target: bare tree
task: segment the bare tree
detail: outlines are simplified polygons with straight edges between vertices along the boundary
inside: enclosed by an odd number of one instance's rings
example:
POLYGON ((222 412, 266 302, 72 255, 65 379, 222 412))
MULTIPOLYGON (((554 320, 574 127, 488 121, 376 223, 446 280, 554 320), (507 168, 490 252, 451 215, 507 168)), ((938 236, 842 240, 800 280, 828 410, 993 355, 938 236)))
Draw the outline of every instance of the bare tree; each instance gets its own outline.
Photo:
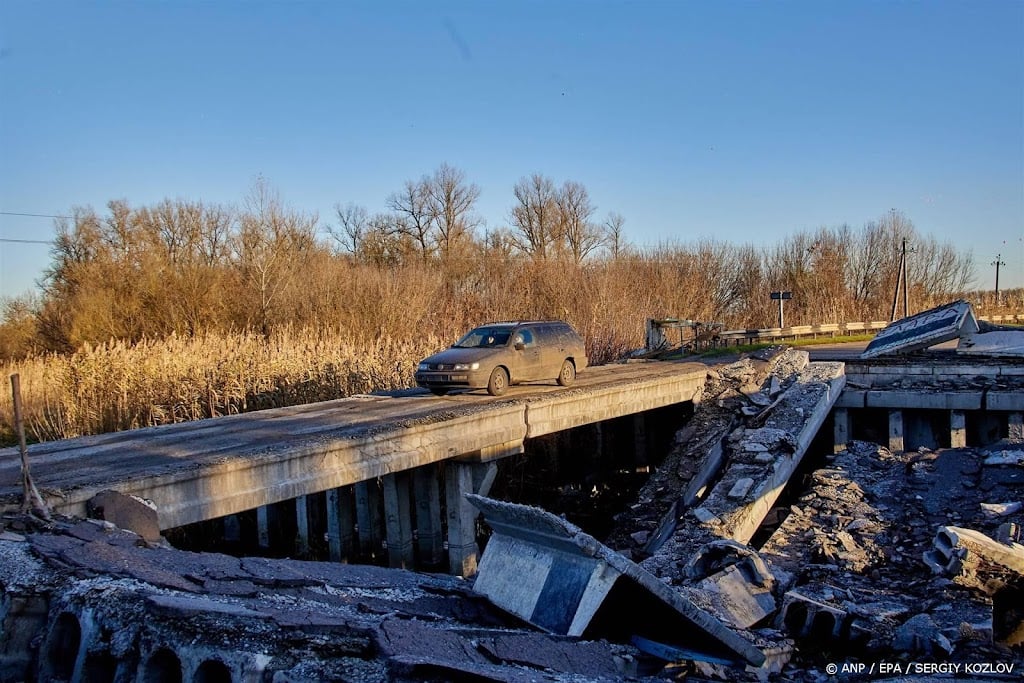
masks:
POLYGON ((339 226, 327 226, 327 232, 343 250, 356 257, 362 250, 365 237, 368 230, 369 217, 365 208, 353 203, 349 203, 343 206, 336 203, 335 208, 339 226))
POLYGON ((361 261, 381 267, 397 266, 407 261, 419 252, 420 245, 412 239, 405 217, 394 214, 380 213, 374 215, 368 220, 366 231, 360 245, 358 256, 361 261))
POLYGON ((437 231, 437 245, 442 257, 446 260, 472 240, 473 232, 480 222, 479 218, 474 214, 474 206, 481 192, 477 185, 467 182, 463 172, 445 163, 440 166, 426 183, 426 192, 437 231))
POLYGON ((416 246, 421 259, 426 261, 432 253, 435 241, 435 226, 437 214, 431 195, 431 181, 425 177, 419 181, 406 181, 402 191, 390 195, 387 200, 387 206, 401 219, 394 223, 397 230, 408 237, 416 246))
POLYGON ((605 234, 604 241, 610 257, 614 260, 618 259, 630 250, 630 245, 626 240, 623 232, 625 219, 622 215, 616 212, 610 212, 602 225, 605 234))
POLYGON ((269 336, 272 320, 272 308, 285 289, 290 285, 301 270, 301 255, 315 246, 316 217, 289 210, 282 205, 276 192, 272 190, 264 179, 258 178, 247 198, 245 209, 240 216, 238 232, 235 242, 235 252, 237 265, 243 281, 255 298, 257 321, 262 333, 269 336))
POLYGON ((595 210, 585 186, 575 181, 566 181, 556 195, 556 199, 560 227, 559 231, 574 262, 578 264, 603 243, 603 235, 599 227, 594 224, 590 220, 595 210))
POLYGON ((557 250, 557 246, 561 240, 556 188, 551 180, 538 173, 517 182, 513 190, 516 202, 512 209, 511 223, 514 230, 513 238, 516 248, 536 259, 544 259, 557 250))

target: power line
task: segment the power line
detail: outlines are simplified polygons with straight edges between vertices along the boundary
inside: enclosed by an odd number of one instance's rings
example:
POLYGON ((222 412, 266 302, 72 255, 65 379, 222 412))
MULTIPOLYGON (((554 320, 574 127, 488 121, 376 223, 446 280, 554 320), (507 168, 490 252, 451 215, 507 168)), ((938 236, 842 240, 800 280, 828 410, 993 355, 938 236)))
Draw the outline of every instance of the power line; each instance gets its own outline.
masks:
POLYGON ((0 238, 0 242, 11 243, 39 244, 50 244, 53 242, 50 240, 34 240, 18 239, 0 238))
POLYGON ((0 215, 10 216, 29 217, 52 218, 61 218, 68 219, 72 218, 72 216, 31 213, 10 212, 0 211, 0 215))

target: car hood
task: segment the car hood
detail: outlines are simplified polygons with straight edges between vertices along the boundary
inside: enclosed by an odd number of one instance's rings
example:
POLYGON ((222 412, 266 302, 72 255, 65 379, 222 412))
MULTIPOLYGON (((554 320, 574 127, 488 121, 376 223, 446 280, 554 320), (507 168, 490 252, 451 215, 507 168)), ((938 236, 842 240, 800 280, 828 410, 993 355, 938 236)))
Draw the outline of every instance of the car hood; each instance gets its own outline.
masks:
POLYGON ((439 364, 470 363, 480 361, 500 355, 507 350, 503 348, 460 348, 452 347, 443 351, 423 359, 420 363, 439 364))

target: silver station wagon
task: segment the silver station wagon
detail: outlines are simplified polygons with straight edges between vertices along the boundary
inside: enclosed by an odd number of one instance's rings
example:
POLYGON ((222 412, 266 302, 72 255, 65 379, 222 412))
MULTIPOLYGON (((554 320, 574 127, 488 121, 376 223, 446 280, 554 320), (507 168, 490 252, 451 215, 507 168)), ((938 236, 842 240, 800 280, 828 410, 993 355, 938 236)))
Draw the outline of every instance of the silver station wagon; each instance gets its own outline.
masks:
POLYGON ((569 386, 575 379, 576 373, 586 367, 588 362, 582 337, 567 323, 560 321, 529 321, 525 322, 497 322, 484 325, 471 330, 450 348, 424 359, 419 363, 415 376, 416 383, 438 395, 443 395, 456 388, 486 388, 489 394, 496 396, 504 394, 510 384, 553 379, 561 386, 569 386))

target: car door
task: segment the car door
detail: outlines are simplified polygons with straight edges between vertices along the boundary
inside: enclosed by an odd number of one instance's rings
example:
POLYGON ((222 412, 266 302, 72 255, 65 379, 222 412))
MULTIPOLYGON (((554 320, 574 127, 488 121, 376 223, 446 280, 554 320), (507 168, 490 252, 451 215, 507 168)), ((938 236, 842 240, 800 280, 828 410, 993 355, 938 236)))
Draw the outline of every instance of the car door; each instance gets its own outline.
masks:
POLYGON ((534 328, 524 327, 515 331, 513 341, 513 351, 516 361, 512 374, 514 382, 532 381, 540 378, 542 356, 541 349, 534 328), (515 347, 522 344, 521 349, 515 347))
POLYGON ((541 327, 537 330, 541 352, 541 365, 538 369, 539 378, 548 379, 555 379, 558 375, 565 356, 565 344, 558 326, 549 324, 541 327))

